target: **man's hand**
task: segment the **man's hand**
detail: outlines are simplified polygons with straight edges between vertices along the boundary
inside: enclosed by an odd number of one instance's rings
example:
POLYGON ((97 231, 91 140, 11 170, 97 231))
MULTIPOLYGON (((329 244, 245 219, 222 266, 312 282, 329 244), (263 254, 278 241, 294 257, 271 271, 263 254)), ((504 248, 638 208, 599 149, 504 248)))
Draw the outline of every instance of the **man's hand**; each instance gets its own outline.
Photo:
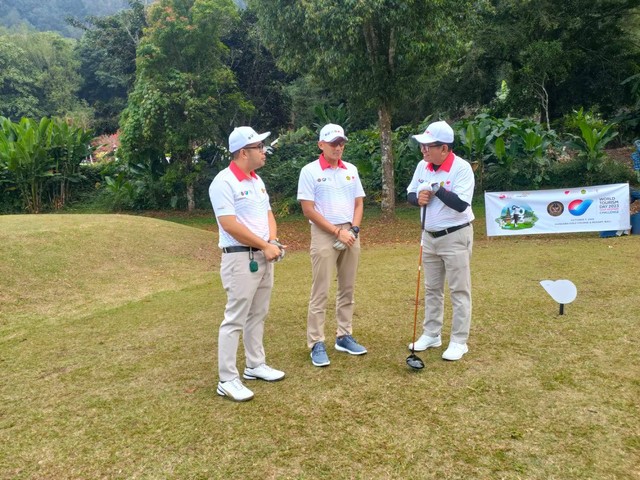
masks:
POLYGON ((280 243, 278 239, 273 239, 268 241, 268 243, 272 244, 278 247, 280 251, 280 252, 279 256, 274 259, 273 262, 277 262, 281 261, 284 257, 286 252, 286 246, 280 243))
POLYGON ((426 190, 424 190, 420 191, 417 198, 419 206, 424 206, 428 204, 435 195, 434 191, 424 189, 426 190))
POLYGON ((268 243, 266 247, 262 250, 266 260, 268 261, 272 261, 279 257, 281 253, 280 249, 277 245, 269 243, 268 243))
POLYGON ((355 234, 350 230, 344 229, 340 229, 337 238, 337 240, 341 241, 344 244, 350 247, 355 243, 356 239, 355 234))

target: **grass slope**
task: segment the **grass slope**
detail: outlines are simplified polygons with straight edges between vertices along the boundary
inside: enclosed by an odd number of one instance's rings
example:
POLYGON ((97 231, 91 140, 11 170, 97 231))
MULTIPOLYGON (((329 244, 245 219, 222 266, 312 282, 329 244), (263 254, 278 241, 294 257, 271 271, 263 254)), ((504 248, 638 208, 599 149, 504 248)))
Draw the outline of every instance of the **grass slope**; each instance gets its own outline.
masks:
MULTIPOLYGON (((403 243, 416 236, 415 226, 402 219, 386 229, 403 238, 385 246, 375 241, 363 250, 357 289, 355 335, 370 351, 361 358, 330 351, 331 366, 325 369, 311 367, 305 342, 305 320, 310 278, 309 257, 304 250, 292 252, 276 268, 276 281, 265 336, 268 361, 288 374, 283 383, 249 383, 257 398, 245 404, 235 404, 215 395, 217 330, 225 303, 210 232, 156 220, 120 216, 47 217, 0 217, 3 319, 0 328, 0 478, 348 478, 631 479, 640 477, 640 356, 637 345, 639 237, 602 239, 592 236, 492 239, 477 234, 473 260, 474 314, 469 354, 460 362, 442 362, 440 349, 421 353, 427 368, 415 373, 405 365, 412 328, 418 245, 403 243), (563 315, 537 282, 556 278, 569 278, 578 286, 578 298, 563 315), (79 238, 92 238, 92 253, 76 268, 79 238), (82 291, 67 302, 60 284, 82 291), (31 259, 27 273, 11 259, 31 259), (114 244, 128 253, 111 256, 114 244), (21 302, 13 302, 15 291, 24 296, 21 302)), ((325 330, 329 339, 336 323, 330 313, 325 330)), ((449 307, 443 340, 448 340, 449 307)))

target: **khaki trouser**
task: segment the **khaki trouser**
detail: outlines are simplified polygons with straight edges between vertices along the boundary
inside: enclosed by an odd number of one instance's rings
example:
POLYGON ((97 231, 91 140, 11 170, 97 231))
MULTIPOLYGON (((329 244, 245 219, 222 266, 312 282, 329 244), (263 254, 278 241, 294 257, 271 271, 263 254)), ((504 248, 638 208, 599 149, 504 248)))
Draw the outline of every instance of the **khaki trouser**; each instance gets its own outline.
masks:
MULTIPOLYGON (((325 340, 324 329, 327 300, 335 269, 337 268, 337 285, 336 306, 337 336, 352 335, 352 319, 354 307, 354 295, 356 275, 360 253, 360 242, 358 238, 353 246, 341 251, 334 250, 332 246, 336 239, 335 235, 326 233, 312 223, 311 228, 311 244, 310 249, 312 268, 312 285, 308 311, 307 328, 307 347, 312 348, 315 343, 325 340)), ((349 223, 336 226, 351 228, 349 223)))
POLYGON ((262 252, 254 251, 254 260, 259 264, 258 272, 249 272, 249 252, 223 253, 221 262, 220 273, 222 284, 227 294, 227 302, 224 314, 224 319, 220 326, 218 342, 218 367, 220 381, 225 382, 240 377, 236 365, 237 351, 240 333, 242 332, 247 367, 254 368, 265 362, 265 354, 263 344, 264 323, 269 309, 270 298, 273 285, 273 264, 266 261, 262 252))
POLYGON ((438 238, 431 237, 427 232, 423 232, 423 254, 422 258, 425 282, 425 311, 424 334, 434 337, 440 335, 443 326, 444 304, 444 290, 445 276, 449 286, 452 305, 452 320, 451 341, 462 344, 466 343, 469 335, 471 320, 471 281, 470 264, 473 242, 473 228, 471 225, 438 238))

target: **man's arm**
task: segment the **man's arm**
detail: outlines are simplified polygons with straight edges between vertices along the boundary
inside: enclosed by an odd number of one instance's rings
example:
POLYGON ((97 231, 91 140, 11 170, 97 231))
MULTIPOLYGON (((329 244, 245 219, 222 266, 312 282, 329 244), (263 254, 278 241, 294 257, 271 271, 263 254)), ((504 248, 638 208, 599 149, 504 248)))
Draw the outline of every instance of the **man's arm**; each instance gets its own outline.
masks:
POLYGON ((304 216, 308 219, 314 224, 326 232, 337 236, 337 232, 338 228, 327 220, 315 209, 315 202, 311 200, 300 200, 301 205, 304 216))
POLYGON ((463 212, 469 205, 468 203, 464 201, 455 193, 447 190, 443 188, 439 188, 435 193, 435 196, 441 200, 446 206, 455 210, 459 212, 463 212))
POLYGON ((360 227, 363 216, 364 205, 363 197, 357 197, 355 200, 354 214, 351 224, 360 227))
MULTIPOLYGON (((219 216, 218 221, 224 230, 235 239, 242 244, 251 247, 262 250, 267 260, 270 261, 274 259, 280 255, 280 249, 275 245, 269 243, 256 235, 252 232, 244 225, 238 222, 235 215, 227 215, 223 216, 219 216)), ((271 220, 270 218, 269 223, 271 234, 271 220)), ((275 225, 275 219, 273 221, 275 225)))
POLYGON ((277 224, 275 218, 272 211, 270 209, 268 212, 269 235, 269 240, 273 240, 277 238, 277 224))
MULTIPOLYGON (((300 200, 300 201, 304 216, 310 220, 311 222, 324 231, 333 235, 339 240, 347 245, 351 246, 356 240, 350 235, 348 230, 337 227, 327 220, 320 213, 315 210, 315 202, 310 200, 300 200)), ((360 221, 362 218, 362 213, 360 213, 360 221)))

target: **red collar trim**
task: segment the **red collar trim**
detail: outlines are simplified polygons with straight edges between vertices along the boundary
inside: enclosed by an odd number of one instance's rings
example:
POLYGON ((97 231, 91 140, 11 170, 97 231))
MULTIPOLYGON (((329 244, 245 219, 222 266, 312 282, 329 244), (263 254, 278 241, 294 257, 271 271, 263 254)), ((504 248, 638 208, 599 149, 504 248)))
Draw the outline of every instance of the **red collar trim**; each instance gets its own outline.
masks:
POLYGON ((230 161, 229 167, 231 171, 239 181, 255 179, 257 179, 257 176, 254 170, 250 172, 250 176, 246 174, 240 169, 236 163, 232 161, 231 163, 230 161))
MULTIPOLYGON (((322 170, 326 170, 327 168, 331 168, 331 166, 326 160, 324 156, 324 154, 321 154, 319 158, 320 166, 322 170)), ((347 169, 346 165, 345 165, 341 159, 339 159, 337 165, 338 168, 347 169)))
MULTIPOLYGON (((448 172, 450 172, 455 156, 453 152, 451 151, 446 158, 439 168, 438 171, 442 170, 448 172)), ((431 162, 427 163, 426 168, 431 171, 435 171, 431 162)))

